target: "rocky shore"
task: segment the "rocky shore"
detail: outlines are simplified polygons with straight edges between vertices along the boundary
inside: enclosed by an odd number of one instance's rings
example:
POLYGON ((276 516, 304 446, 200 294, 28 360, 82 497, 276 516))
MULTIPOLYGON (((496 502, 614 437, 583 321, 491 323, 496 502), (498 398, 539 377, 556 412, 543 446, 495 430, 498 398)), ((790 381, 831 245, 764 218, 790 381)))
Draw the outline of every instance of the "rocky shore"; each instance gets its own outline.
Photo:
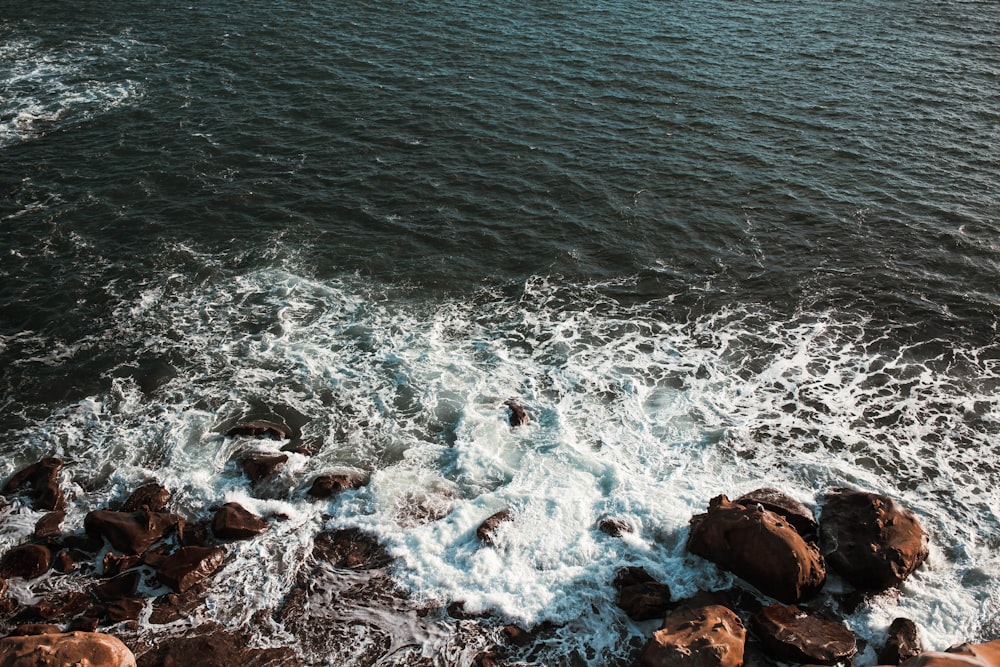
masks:
MULTIPOLYGON (((48 457, 15 473, 0 490, 4 497, 3 516, 42 511, 31 538, 0 555, 0 661, 0 667, 36 665, 159 666, 186 664, 208 666, 241 664, 260 667, 323 664, 437 665, 443 662, 381 634, 359 643, 357 610, 388 610, 415 623, 461 626, 461 640, 446 664, 498 667, 530 664, 530 646, 547 632, 546 625, 525 629, 488 616, 469 616, 459 600, 440 608, 410 599, 391 581, 392 558, 375 538, 356 528, 323 531, 316 536, 308 566, 295 574, 295 582, 278 608, 257 620, 269 639, 261 641, 256 627, 235 631, 216 622, 205 606, 206 590, 235 543, 256 540, 280 518, 259 516, 236 502, 222 502, 202 516, 182 516, 171 511, 171 491, 152 479, 116 504, 87 512, 82 529, 62 530, 68 502, 61 483, 62 461, 48 457), (16 595, 7 581, 22 580, 16 595)), ((641 567, 622 568, 613 581, 620 610, 635 622, 661 621, 633 656, 636 667, 764 667, 777 664, 854 665, 862 642, 830 606, 811 606, 833 573, 855 590, 841 597, 843 607, 901 584, 922 566, 928 555, 928 536, 913 512, 884 495, 840 488, 827 490, 817 503, 820 515, 780 490, 763 488, 731 500, 723 494, 709 500, 705 512, 691 518, 686 548, 692 559, 704 559, 737 576, 738 586, 678 600, 671 597, 670 582, 659 582, 641 567)), ((912 667, 1000 667, 1000 640, 949 647, 924 647, 916 623, 900 617, 888 629, 872 628, 868 636, 886 634, 884 645, 876 647, 879 664, 912 667)), ((237 425, 225 434, 249 444, 236 458, 250 486, 266 481, 289 459, 286 455, 253 448, 258 439, 288 440, 287 451, 309 452, 286 427, 276 423, 256 421, 237 425)), ((335 471, 312 479, 304 495, 319 502, 367 483, 362 475, 335 471)), ((498 529, 516 529, 517 514, 507 508, 486 518, 475 533, 482 549, 492 549, 498 529)), ((617 538, 634 530, 627 517, 608 516, 594 528, 617 538)), ((510 406, 512 429, 528 421, 522 406, 510 406)))

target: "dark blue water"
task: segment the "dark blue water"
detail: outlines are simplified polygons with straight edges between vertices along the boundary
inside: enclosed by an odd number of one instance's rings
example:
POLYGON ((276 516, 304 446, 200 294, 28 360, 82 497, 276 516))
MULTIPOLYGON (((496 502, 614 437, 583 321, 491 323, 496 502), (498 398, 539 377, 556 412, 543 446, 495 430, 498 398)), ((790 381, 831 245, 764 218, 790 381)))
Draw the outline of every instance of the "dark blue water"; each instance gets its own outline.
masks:
MULTIPOLYGON (((80 513, 142 476, 192 474, 176 457, 238 415, 276 414, 332 444, 323 465, 348 464, 384 474, 421 447, 492 441, 480 431, 484 410, 515 393, 541 411, 544 446, 649 436, 721 457, 707 478, 740 487, 767 478, 792 485, 805 499, 832 482, 894 490, 939 528, 939 577, 911 594, 916 615, 972 571, 989 573, 954 605, 955 622, 928 630, 943 640, 968 638, 959 627, 990 627, 996 604, 999 464, 993 449, 1000 419, 997 326, 1000 296, 1000 6, 986 2, 551 2, 526 6, 470 2, 383 2, 43 3, 8 0, 0 9, 0 416, 6 472, 43 454, 77 457, 80 513), (598 408, 625 430, 613 436, 587 422, 598 408), (953 518, 977 528, 955 536, 953 518), (138 453, 140 432, 157 454, 138 453), (345 402, 365 417, 343 417, 345 402)), ((412 454, 475 507, 496 490, 494 472, 458 473, 456 460, 412 454)), ((402 553, 422 539, 392 531, 391 501, 375 492, 361 511, 402 553)), ((418 557, 397 575, 415 589, 445 595, 418 557)), ((510 615, 528 593, 512 586, 481 605, 510 615)), ((566 613, 542 604, 530 621, 566 613)), ((293 486, 322 465, 303 463, 293 486)), ((593 470, 592 462, 572 460, 568 469, 593 470)), ((713 493, 689 497, 693 512, 713 493)))

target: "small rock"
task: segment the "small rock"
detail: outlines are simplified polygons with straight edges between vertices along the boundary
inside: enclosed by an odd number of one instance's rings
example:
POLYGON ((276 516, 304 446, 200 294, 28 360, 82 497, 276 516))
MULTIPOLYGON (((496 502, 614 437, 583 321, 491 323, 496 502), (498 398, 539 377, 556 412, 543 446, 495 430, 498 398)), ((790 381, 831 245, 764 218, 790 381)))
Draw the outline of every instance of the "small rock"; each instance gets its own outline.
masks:
POLYGON ((229 633, 218 626, 211 625, 197 628, 190 635, 179 637, 165 637, 146 653, 140 656, 139 663, 142 667, 175 667, 179 665, 188 665, 200 667, 233 667, 240 664, 249 667, 301 667, 301 663, 290 648, 250 648, 248 638, 229 633))
POLYGON ((515 399, 509 399, 503 403, 509 408, 509 422, 511 427, 515 428, 529 423, 530 419, 524 407, 515 399))
POLYGON ((136 489, 122 505, 119 511, 126 512, 133 512, 141 510, 152 512, 164 512, 172 494, 165 487, 154 481, 145 484, 136 489))
POLYGON ((131 651, 117 638, 102 633, 69 632, 65 633, 8 637, 0 640, 0 664, 4 667, 40 667, 44 665, 63 666, 77 665, 95 667, 136 667, 136 660, 131 651), (40 656, 45 656, 45 662, 40 662, 40 656))
POLYGON ((257 452, 244 455, 239 462, 242 469, 251 483, 256 484, 267 478, 271 477, 277 469, 284 465, 288 460, 288 456, 284 454, 272 454, 257 452))
POLYGON ((175 527, 181 519, 178 515, 142 510, 131 512, 119 512, 107 510, 95 510, 87 514, 84 524, 86 532, 93 537, 104 537, 116 549, 128 554, 142 554, 154 543, 163 538, 170 529, 175 527))
POLYGON ((923 651, 919 630, 915 622, 907 618, 897 618, 892 621, 887 631, 887 636, 885 644, 877 656, 880 665, 897 665, 919 654, 923 651))
POLYGON ((477 528, 476 535, 479 541, 484 545, 493 546, 495 545, 496 532, 501 524, 513 521, 514 516, 512 511, 508 509, 504 509, 490 516, 477 528))
POLYGON ((103 559, 103 575, 106 577, 114 577, 129 569, 136 567, 142 563, 142 557, 135 555, 121 555, 108 552, 103 559))
POLYGON ((225 540, 241 540, 251 538, 267 530, 269 524, 257 515, 250 512, 239 504, 231 502, 224 505, 214 514, 212 525, 212 529, 215 536, 225 540))
POLYGON ((856 638, 852 632, 843 625, 823 618, 813 612, 794 606, 771 605, 763 608, 753 616, 753 627, 769 655, 774 659, 802 664, 831 665, 847 660, 857 652, 856 638))
POLYGON ((145 598, 137 597, 128 597, 110 602, 107 607, 106 614, 107 619, 112 623, 120 623, 124 621, 134 621, 138 619, 145 608, 147 601, 145 598))
POLYGON ((281 424, 264 420, 256 420, 239 424, 228 430, 225 435, 228 437, 248 437, 261 439, 280 440, 286 440, 291 439, 293 434, 289 428, 281 424))
POLYGON ((733 611, 723 606, 715 605, 704 607, 683 607, 673 612, 665 618, 661 629, 655 632, 643 650, 637 663, 637 667, 741 667, 743 661, 746 632, 740 619, 733 611))
POLYGON ((62 630, 59 626, 51 624, 35 623, 20 624, 11 632, 9 636, 24 636, 50 634, 62 634, 62 630))
POLYGON ((28 487, 28 495, 32 502, 34 509, 38 510, 61 511, 65 509, 65 497, 59 485, 58 475, 63 466, 63 460, 56 458, 46 458, 21 470, 11 477, 0 490, 3 495, 7 496, 18 492, 24 487, 28 487))
POLYGON ((209 576, 223 563, 225 555, 222 549, 217 547, 193 547, 183 547, 166 558, 160 565, 157 571, 157 577, 160 582, 177 592, 182 593, 209 576))
POLYGON ((63 574, 67 574, 73 571, 76 567, 76 563, 69 549, 62 549, 57 553, 53 559, 51 568, 55 571, 63 574))
POLYGON ((605 517, 599 521, 599 529, 606 534, 613 537, 619 537, 625 534, 633 532, 631 524, 625 519, 617 517, 605 517))
POLYGON ((315 539, 313 555, 316 559, 330 562, 339 567, 354 569, 372 569, 385 566, 391 562, 391 558, 376 538, 363 532, 356 528, 350 528, 321 533, 315 539))
POLYGON ((316 478, 307 493, 310 496, 316 498, 328 498, 348 490, 359 488, 365 484, 364 478, 359 475, 349 474, 326 474, 316 478))
POLYGON ((14 547, 7 552, 0 560, 0 577, 17 577, 25 579, 33 579, 39 577, 50 569, 52 558, 52 553, 46 546, 37 544, 27 544, 14 547))
POLYGON ((141 575, 139 571, 135 570, 114 577, 92 587, 92 591, 98 599, 105 602, 109 602, 128 598, 135 597, 141 580, 141 575))
POLYGON ((620 588, 617 601, 617 605, 632 619, 636 621, 641 621, 664 617, 670 605, 671 593, 669 587, 665 584, 654 582, 644 582, 627 585, 620 588))
POLYGON ((61 526, 65 518, 65 511, 53 511, 42 517, 35 525, 34 535, 36 539, 43 540, 47 540, 60 536, 60 532, 61 526))

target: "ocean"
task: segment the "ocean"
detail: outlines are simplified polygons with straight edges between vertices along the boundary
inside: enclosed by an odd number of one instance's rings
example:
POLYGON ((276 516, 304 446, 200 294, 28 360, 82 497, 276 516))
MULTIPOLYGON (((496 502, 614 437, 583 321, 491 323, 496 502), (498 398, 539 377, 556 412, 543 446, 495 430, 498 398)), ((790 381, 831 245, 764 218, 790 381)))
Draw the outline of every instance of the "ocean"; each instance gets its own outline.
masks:
MULTIPOLYGON (((252 628, 260 646, 290 646, 313 665, 467 664, 508 623, 549 628, 527 649, 512 648, 512 665, 629 665, 656 624, 634 623, 615 606, 614 572, 642 565, 680 597, 733 584, 735 578, 685 551, 688 521, 715 497, 775 486, 819 511, 824 491, 840 486, 887 493, 915 511, 930 535, 931 558, 897 592, 872 598, 843 618, 863 641, 858 664, 871 664, 886 627, 897 615, 916 620, 931 648, 1000 636, 1000 152, 1000 5, 992 2, 755 0, 545 2, 294 0, 193 3, 4 0, 0 8, 0 468, 3 478, 46 455, 66 460, 67 531, 152 478, 173 491, 172 510, 195 518, 230 500, 268 517, 273 527, 259 539, 227 545, 228 561, 210 582, 204 617, 230 628, 252 628), (365 600, 327 615, 330 645, 296 632, 280 613, 320 531, 356 526, 376 536, 395 560, 386 572, 406 603, 365 600), (235 460, 247 443, 221 434, 247 418, 279 420, 312 445, 262 486, 250 486, 235 460), (322 502, 304 494, 317 474, 345 471, 369 475, 369 485, 322 502), (475 528, 504 507, 516 513, 494 548, 477 545, 475 528), (624 517, 634 531, 616 539, 596 528, 605 516, 624 517), (503 402, 522 401, 533 421, 512 431, 503 402), (433 613, 459 600, 479 622, 433 613)), ((13 500, 0 525, 0 549, 26 541, 41 513, 13 500)), ((10 595, 29 602, 58 583, 48 575, 38 582, 11 582, 10 595)), ((850 587, 833 576, 817 606, 833 608, 850 587)))

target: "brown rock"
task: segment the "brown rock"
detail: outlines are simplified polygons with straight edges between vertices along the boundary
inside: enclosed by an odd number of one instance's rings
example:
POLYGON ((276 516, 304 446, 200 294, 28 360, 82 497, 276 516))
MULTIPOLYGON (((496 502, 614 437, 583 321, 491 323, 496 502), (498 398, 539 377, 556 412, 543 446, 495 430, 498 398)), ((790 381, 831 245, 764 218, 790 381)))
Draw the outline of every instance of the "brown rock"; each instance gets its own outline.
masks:
POLYGON ((65 509, 65 497, 59 485, 58 475, 63 465, 63 461, 57 458, 46 458, 19 471, 7 481, 0 491, 5 496, 19 492, 23 488, 27 487, 34 509, 39 510, 60 511, 65 509))
POLYGON ((128 554, 142 554, 154 543, 163 538, 170 529, 176 526, 181 519, 178 515, 142 510, 131 512, 119 512, 107 510, 94 510, 86 516, 84 524, 86 532, 93 537, 103 536, 116 549, 128 554))
POLYGON ((753 627, 768 654, 778 660, 803 664, 832 665, 850 658, 857 652, 856 638, 850 630, 841 624, 823 618, 813 612, 794 606, 771 605, 763 608, 753 616, 753 627))
POLYGON ((759 503, 763 508, 771 511, 783 518, 807 540, 813 540, 817 533, 817 523, 811 510, 799 501, 774 488, 761 488, 743 495, 733 502, 746 506, 759 503))
POLYGON ((328 498, 348 490, 359 488, 365 484, 364 478, 359 475, 349 474, 328 474, 317 477, 307 493, 310 496, 317 498, 328 498))
POLYGON ((28 544, 12 547, 0 560, 0 577, 17 577, 25 579, 33 579, 39 577, 50 569, 52 557, 52 553, 46 546, 38 544, 28 544))
POLYGON ((888 628, 886 641, 878 656, 879 665, 897 665, 923 652, 919 630, 915 622, 907 618, 895 618, 888 628))
POLYGON ((34 535, 36 539, 42 540, 46 540, 60 536, 60 529, 65 517, 65 511, 53 511, 40 518, 35 526, 34 535))
POLYGON ((204 604, 206 592, 206 585, 202 582, 191 587, 183 593, 172 593, 158 597, 154 600, 150 620, 151 624, 165 624, 190 617, 204 604))
POLYGON ((600 520, 599 525, 599 529, 606 534, 615 537, 619 537, 624 534, 633 532, 631 524, 625 519, 618 517, 605 517, 600 520))
POLYGON ((251 538, 267 530, 269 524, 257 515, 250 512, 239 504, 230 502, 224 505, 214 514, 212 525, 212 530, 216 537, 227 540, 241 540, 251 538))
POLYGON ((622 587, 619 591, 617 604, 632 620, 641 621, 664 617, 670 605, 671 593, 669 587, 665 584, 654 582, 634 584, 622 587))
POLYGON ((64 667, 78 665, 86 667, 136 667, 136 661, 130 650, 118 639, 109 635, 97 633, 71 632, 67 633, 9 637, 0 640, 0 666, 5 667, 64 667))
POLYGON ((1000 667, 1000 640, 978 644, 972 644, 966 643, 951 647, 944 652, 924 652, 903 662, 900 667, 1000 667))
POLYGON ((181 665, 187 665, 201 667, 232 667, 236 665, 247 667, 302 667, 291 648, 249 649, 249 639, 226 632, 218 626, 209 626, 194 629, 196 634, 180 637, 168 637, 159 642, 149 651, 139 657, 138 664, 142 667, 175 667, 181 665))
POLYGON ((637 667, 742 667, 746 633, 738 616, 731 610, 723 606, 716 605, 704 607, 685 607, 673 612, 665 618, 661 629, 654 634, 643 650, 637 663, 637 667))
POLYGON ((476 535, 481 543, 492 546, 495 545, 496 532, 501 524, 512 521, 514 517, 512 511, 508 509, 504 509, 490 516, 477 528, 476 535))
POLYGON ((141 510, 152 512, 164 512, 172 494, 164 487, 155 481, 144 484, 136 489, 122 505, 119 511, 124 512, 133 512, 141 510))
POLYGON ((509 399, 503 403, 509 408, 509 422, 511 427, 515 428, 529 423, 530 419, 524 407, 515 399, 509 399))
POLYGON ((107 552, 103 559, 103 573, 105 577, 114 577, 129 569, 139 566, 143 561, 142 556, 132 555, 119 555, 112 552, 107 552))
POLYGON ((147 599, 139 597, 129 597, 121 599, 115 600, 107 604, 106 615, 109 622, 114 623, 137 620, 145 608, 147 599))
POLYGON ((867 590, 881 590, 897 585, 921 565, 928 555, 928 537, 913 513, 886 496, 844 489, 835 489, 826 495, 820 524, 821 544, 828 563, 857 588, 867 590))
POLYGON ((349 528, 321 533, 315 539, 313 555, 316 559, 330 562, 339 567, 362 570, 383 567, 391 562, 391 558, 385 550, 374 537, 355 528, 349 528))
POLYGON ((75 618, 68 624, 67 631, 73 631, 92 632, 96 631, 100 624, 100 619, 96 616, 80 616, 75 618))
POLYGON ((62 630, 59 626, 51 624, 35 623, 20 624, 11 632, 9 636, 23 636, 49 634, 62 634, 62 630))
POLYGON ((183 520, 178 524, 178 540, 181 546, 208 546, 208 522, 201 521, 195 522, 183 520))
POLYGON ((182 593, 209 576, 223 563, 225 556, 223 550, 217 547, 193 547, 182 547, 164 560, 160 565, 157 572, 157 576, 160 582, 177 592, 182 593))
POLYGON ((267 478, 271 477, 277 469, 285 464, 288 460, 288 456, 284 454, 272 454, 257 452, 252 452, 244 455, 240 460, 240 465, 248 479, 254 484, 258 483, 267 478))
POLYGON ((97 598, 105 602, 109 602, 128 598, 135 597, 141 580, 141 575, 139 571, 135 570, 119 575, 93 586, 91 590, 97 598))
POLYGON ((707 513, 693 517, 687 547, 690 552, 701 556, 744 579, 765 594, 783 602, 796 602, 814 595, 825 582, 825 566, 816 546, 806 542, 792 526, 778 515, 755 505, 748 507, 730 501, 722 495, 712 499, 707 513))
POLYGON ((89 610, 92 604, 90 596, 86 593, 81 591, 69 591, 41 601, 25 609, 19 616, 25 619, 33 619, 52 622, 64 622, 89 610))

